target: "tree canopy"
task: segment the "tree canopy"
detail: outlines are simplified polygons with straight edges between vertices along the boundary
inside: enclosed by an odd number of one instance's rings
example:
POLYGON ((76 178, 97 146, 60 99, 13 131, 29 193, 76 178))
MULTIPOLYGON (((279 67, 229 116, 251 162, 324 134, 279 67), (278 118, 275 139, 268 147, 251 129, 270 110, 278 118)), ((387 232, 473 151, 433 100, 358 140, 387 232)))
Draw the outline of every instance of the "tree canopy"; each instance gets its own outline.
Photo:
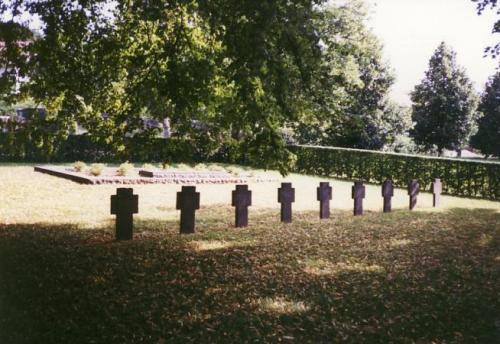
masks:
POLYGON ((312 117, 310 121, 305 120, 297 124, 297 139, 303 143, 374 149, 379 149, 386 144, 393 141, 395 137, 408 130, 411 123, 409 115, 388 99, 388 93, 394 81, 393 73, 382 57, 382 46, 377 38, 366 26, 367 11, 362 1, 351 1, 347 3, 332 2, 326 9, 319 26, 324 45, 324 63, 328 69, 329 88, 325 89, 325 97, 329 102, 328 110, 322 118, 312 117))
POLYGON ((500 157, 500 72, 498 72, 490 78, 483 93, 479 107, 479 110, 483 113, 483 117, 478 120, 478 132, 472 139, 472 145, 476 148, 480 149, 483 154, 500 157))
POLYGON ((440 153, 445 149, 459 150, 465 145, 476 130, 476 122, 479 116, 477 109, 479 98, 464 70, 456 64, 456 53, 444 43, 441 43, 432 56, 429 62, 429 69, 425 72, 425 77, 420 84, 416 86, 411 95, 412 103, 412 117, 416 124, 411 133, 417 143, 422 145, 429 149, 435 145, 440 153))
POLYGON ((319 91, 324 87, 322 52, 317 26, 324 0, 280 0, 276 1, 230 0, 129 1, 83 0, 19 0, 4 4, 2 11, 10 10, 15 14, 26 12, 39 18, 42 24, 42 34, 29 45, 29 81, 23 85, 22 91, 47 107, 49 117, 57 118, 64 128, 77 119, 96 137, 116 146, 117 151, 123 150, 125 134, 142 127, 141 117, 148 116, 159 119, 170 118, 173 128, 183 137, 193 139, 203 136, 205 145, 217 146, 236 131, 246 153, 261 165, 285 170, 290 157, 278 130, 305 113, 319 113, 326 106, 319 91), (201 136, 192 126, 193 119, 203 121, 207 129, 201 136))

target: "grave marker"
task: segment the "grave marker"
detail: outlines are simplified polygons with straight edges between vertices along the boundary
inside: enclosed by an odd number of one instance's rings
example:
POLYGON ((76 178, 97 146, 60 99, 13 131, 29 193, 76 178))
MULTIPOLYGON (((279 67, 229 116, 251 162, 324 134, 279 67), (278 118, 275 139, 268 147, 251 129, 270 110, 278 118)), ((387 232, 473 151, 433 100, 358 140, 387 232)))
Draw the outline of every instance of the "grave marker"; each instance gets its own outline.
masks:
POLYGON ((180 227, 180 234, 189 234, 195 232, 195 210, 200 209, 200 193, 196 191, 196 186, 182 186, 181 192, 177 192, 176 209, 181 210, 180 227))
POLYGON ((281 221, 287 223, 292 223, 292 203, 295 202, 295 189, 293 188, 291 183, 282 183, 280 188, 278 190, 278 202, 281 203, 281 221))
POLYGON ((414 179, 409 182, 408 186, 409 204, 409 209, 412 210, 416 207, 417 201, 417 196, 419 193, 420 189, 419 184, 417 180, 414 179))
POLYGON ((235 190, 232 193, 232 204, 235 208, 235 227, 244 227, 248 226, 248 207, 251 206, 252 193, 248 189, 248 185, 237 185, 235 190))
POLYGON ((332 187, 330 187, 328 182, 320 182, 320 186, 317 189, 317 200, 320 201, 320 219, 328 219, 330 216, 330 201, 332 198, 332 187))
POLYGON ((133 236, 133 214, 138 213, 138 195, 133 195, 133 188, 117 188, 117 194, 111 196, 111 214, 116 215, 116 235, 115 233, 116 240, 131 240, 133 236))
POLYGON ((352 189, 352 197, 354 200, 354 216, 362 215, 363 213, 363 200, 365 197, 365 186, 364 186, 362 181, 356 181, 353 186, 352 189))
POLYGON ((435 178, 432 184, 433 200, 433 207, 439 207, 441 203, 442 183, 440 179, 441 178, 435 178))
POLYGON ((383 211, 384 213, 391 212, 392 208, 392 198, 394 194, 394 189, 392 180, 386 179, 388 180, 385 180, 382 186, 382 196, 384 200, 383 205, 383 211))

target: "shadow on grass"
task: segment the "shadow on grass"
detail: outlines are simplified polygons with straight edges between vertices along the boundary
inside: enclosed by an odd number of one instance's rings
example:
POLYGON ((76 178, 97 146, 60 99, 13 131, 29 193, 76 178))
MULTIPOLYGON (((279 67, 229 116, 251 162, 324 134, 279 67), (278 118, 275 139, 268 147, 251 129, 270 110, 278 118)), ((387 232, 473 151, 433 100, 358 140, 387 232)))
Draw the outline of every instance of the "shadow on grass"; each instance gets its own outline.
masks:
POLYGON ((200 210, 197 235, 179 236, 177 221, 137 221, 136 240, 129 242, 113 242, 113 227, 98 230, 46 224, 32 225, 0 225, 0 343, 65 343, 274 342, 285 340, 297 342, 350 342, 354 343, 421 342, 494 343, 500 339, 499 289, 500 281, 500 213, 485 209, 455 209, 439 213, 397 211, 391 214, 369 213, 362 217, 352 217, 349 212, 335 212, 331 220, 320 222, 314 212, 297 213, 291 226, 279 224, 274 211, 264 211, 252 215, 250 228, 244 230, 232 228, 232 208, 214 207, 200 210))

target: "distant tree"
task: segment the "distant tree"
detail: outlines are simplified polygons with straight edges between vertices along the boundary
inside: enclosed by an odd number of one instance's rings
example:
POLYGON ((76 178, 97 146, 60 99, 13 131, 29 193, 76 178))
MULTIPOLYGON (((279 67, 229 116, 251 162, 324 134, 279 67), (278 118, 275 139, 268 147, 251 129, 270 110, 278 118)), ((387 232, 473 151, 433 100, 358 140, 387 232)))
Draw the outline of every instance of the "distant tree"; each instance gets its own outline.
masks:
MULTIPOLYGON (((497 7, 498 3, 498 0, 473 0, 471 1, 477 4, 477 10, 479 15, 481 15, 485 9, 489 8, 494 9, 496 8, 496 14, 500 16, 500 8, 497 7)), ((500 43, 498 43, 494 46, 485 48, 485 52, 495 58, 500 55, 500 43)), ((492 33, 500 33, 500 19, 494 23, 492 33)))
POLYGON ((483 117, 478 120, 478 131, 471 141, 473 147, 479 149, 484 154, 488 156, 493 156, 500 157, 500 72, 498 72, 490 78, 483 93, 479 107, 479 110, 483 113, 483 117))
MULTIPOLYGON (((329 111, 321 118, 315 118, 311 121, 301 121, 296 128, 298 142, 322 145, 331 145, 357 148, 380 149, 399 134, 401 124, 412 124, 408 112, 400 111, 398 106, 388 100, 388 93, 394 81, 393 73, 382 57, 382 46, 377 38, 366 25, 367 12, 365 2, 357 0, 346 2, 332 1, 318 20, 319 34, 324 46, 323 51, 324 60, 328 73, 329 88, 324 89, 329 111)), ((401 132, 408 131, 409 127, 405 127, 401 132)))
POLYGON ((416 143, 430 149, 435 145, 440 155, 444 149, 461 150, 478 128, 476 124, 479 114, 477 110, 479 98, 464 70, 456 64, 456 53, 442 42, 430 59, 429 66, 421 83, 417 85, 411 95, 412 103, 412 116, 415 126, 410 132, 416 143))

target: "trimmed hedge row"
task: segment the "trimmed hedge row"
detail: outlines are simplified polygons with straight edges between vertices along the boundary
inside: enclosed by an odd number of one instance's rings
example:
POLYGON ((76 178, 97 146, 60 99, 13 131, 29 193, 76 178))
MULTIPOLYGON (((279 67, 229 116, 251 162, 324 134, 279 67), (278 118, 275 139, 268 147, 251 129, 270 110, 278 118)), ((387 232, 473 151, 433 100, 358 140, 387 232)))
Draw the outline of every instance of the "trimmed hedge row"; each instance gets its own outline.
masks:
POLYGON ((139 138, 128 138, 125 143, 128 148, 123 152, 117 154, 110 145, 103 143, 98 143, 91 140, 91 137, 85 135, 75 136, 69 136, 67 139, 56 144, 52 153, 48 155, 44 147, 39 148, 28 142, 20 144, 11 141, 7 133, 0 133, 0 161, 11 162, 70 162, 80 160, 91 162, 104 162, 117 163, 126 161, 126 160, 138 162, 149 162, 153 161, 160 162, 166 161, 171 162, 197 162, 206 160, 206 153, 198 149, 190 142, 183 140, 172 138, 168 140, 162 139, 157 139, 150 141, 139 138))
POLYGON ((380 184, 387 178, 392 179, 395 186, 406 187, 409 180, 413 178, 418 179, 423 190, 430 190, 431 183, 434 178, 441 178, 443 182, 443 192, 450 195, 482 198, 500 201, 500 163, 418 156, 414 155, 368 151, 364 150, 329 147, 305 146, 289 146, 290 150, 297 155, 297 163, 293 172, 355 180, 362 180, 366 182, 380 184))

